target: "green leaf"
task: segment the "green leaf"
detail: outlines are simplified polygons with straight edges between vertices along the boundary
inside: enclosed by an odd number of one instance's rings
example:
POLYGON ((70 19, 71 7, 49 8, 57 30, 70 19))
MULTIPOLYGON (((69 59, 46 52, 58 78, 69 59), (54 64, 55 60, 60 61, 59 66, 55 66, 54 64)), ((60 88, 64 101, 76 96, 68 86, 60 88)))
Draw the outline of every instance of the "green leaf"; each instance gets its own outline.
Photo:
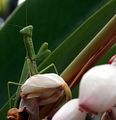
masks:
POLYGON ((60 46, 56 48, 53 52, 38 68, 38 69, 42 69, 43 68, 47 65, 53 62, 56 66, 60 73, 61 73, 80 52, 93 38, 111 18, 112 17, 113 17, 116 12, 116 6, 115 8, 116 0, 112 0, 110 1, 100 9, 96 12, 90 17, 81 25, 75 30, 73 31, 71 35, 68 36, 60 46))

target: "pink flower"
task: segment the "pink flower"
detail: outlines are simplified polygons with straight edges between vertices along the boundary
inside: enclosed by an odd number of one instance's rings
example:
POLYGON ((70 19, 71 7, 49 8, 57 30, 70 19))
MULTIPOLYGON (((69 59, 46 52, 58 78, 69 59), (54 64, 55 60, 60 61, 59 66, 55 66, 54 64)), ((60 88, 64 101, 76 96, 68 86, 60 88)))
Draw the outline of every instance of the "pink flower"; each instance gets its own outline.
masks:
POLYGON ((73 99, 71 100, 62 106, 61 109, 59 109, 53 117, 52 120, 85 120, 86 114, 85 112, 81 112, 79 109, 79 107, 78 103, 79 99, 73 99))
POLYGON ((91 112, 95 114, 102 112, 104 112, 112 108, 113 104, 114 106, 116 102, 116 55, 112 60, 111 64, 108 64, 96 66, 92 68, 87 72, 83 75, 80 86, 79 97, 79 105, 82 110, 87 112, 91 112))

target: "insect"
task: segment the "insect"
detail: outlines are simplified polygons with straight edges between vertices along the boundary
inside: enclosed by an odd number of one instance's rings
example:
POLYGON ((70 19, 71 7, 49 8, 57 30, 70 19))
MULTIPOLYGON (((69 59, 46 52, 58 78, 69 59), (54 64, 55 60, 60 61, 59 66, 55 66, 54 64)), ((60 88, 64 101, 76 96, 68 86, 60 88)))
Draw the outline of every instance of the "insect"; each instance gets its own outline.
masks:
MULTIPOLYGON (((30 40, 29 42, 25 43, 26 49, 27 50, 24 66, 22 72, 21 79, 20 77, 19 83, 15 83, 10 81, 7 83, 8 89, 8 94, 9 100, 10 101, 9 103, 10 108, 11 106, 10 102, 11 103, 10 98, 11 97, 10 92, 10 86, 8 85, 14 85, 21 86, 28 77, 38 73, 38 72, 37 69, 36 60, 35 56, 34 49, 32 46, 33 46, 32 39, 33 38, 27 39, 30 40), (28 51, 29 49, 29 53, 28 51), (32 49, 32 53, 31 51, 32 49), (31 46, 31 49, 30 47, 31 46)), ((47 52, 47 57, 50 53, 50 50, 48 50, 48 45, 45 41, 41 47, 37 55, 37 60, 40 54, 41 57, 44 56, 43 60, 44 59, 46 55, 45 55, 47 52)), ((54 64, 50 64, 50 65, 41 71, 39 73, 43 73, 48 70, 51 69, 51 68, 55 70, 54 72, 58 73, 57 72, 56 68, 54 64)), ((18 93, 20 88, 19 86, 17 93, 18 93)), ((30 28, 31 27, 27 28, 30 29, 30 28)), ((17 95, 16 98, 18 97, 17 95)), ((16 107, 16 102, 15 105, 16 107)))
MULTIPOLYGON (((33 27, 31 26, 30 26, 23 28, 21 31, 22 34, 24 34, 24 41, 26 49, 26 60, 25 62, 23 71, 21 77, 22 75, 23 80, 27 80, 26 79, 28 80, 24 83, 24 81, 20 81, 20 83, 18 83, 8 82, 8 87, 9 101, 9 105, 11 108, 10 92, 9 88, 9 84, 20 85, 21 87, 22 84, 21 90, 21 95, 20 93, 21 99, 18 111, 16 108, 12 110, 12 107, 8 113, 8 117, 11 111, 11 116, 7 118, 13 117, 17 115, 18 116, 16 118, 20 120, 21 119, 20 116, 19 112, 22 108, 24 109, 26 106, 26 110, 28 114, 29 112, 29 120, 38 120, 39 118, 39 106, 51 103, 57 101, 58 99, 62 94, 62 90, 64 90, 65 91, 67 100, 70 100, 71 98, 71 92, 69 87, 68 86, 61 77, 57 75, 59 73, 57 73, 56 68, 54 64, 49 65, 48 67, 43 70, 38 74, 37 66, 36 61, 36 57, 32 40, 32 31, 33 27), (57 74, 42 74, 43 75, 39 74, 50 68, 51 67, 53 67, 56 72, 57 74), (28 79, 26 78, 29 76, 33 76, 28 79), (44 78, 45 80, 47 82, 44 82, 44 78), (12 115, 15 114, 17 114, 16 115, 12 115), (22 85, 23 82, 24 84, 22 85), (40 85, 40 89, 39 87, 40 85)), ((38 57, 42 50, 43 51, 42 49, 44 49, 44 54, 46 49, 44 48, 45 44, 43 44, 39 51, 37 55, 38 55, 38 57)), ((18 94, 20 89, 20 87, 17 92, 18 94)), ((23 113, 25 111, 22 111, 22 112, 23 113)), ((18 96, 15 97, 18 98, 18 96)))

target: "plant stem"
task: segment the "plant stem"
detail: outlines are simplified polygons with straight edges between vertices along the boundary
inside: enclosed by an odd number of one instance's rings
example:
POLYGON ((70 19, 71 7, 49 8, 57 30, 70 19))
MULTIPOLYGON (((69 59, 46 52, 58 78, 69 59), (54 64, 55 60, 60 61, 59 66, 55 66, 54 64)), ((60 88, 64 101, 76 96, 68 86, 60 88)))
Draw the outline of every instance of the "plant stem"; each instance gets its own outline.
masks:
MULTIPOLYGON (((61 76, 67 81, 69 81, 73 79, 79 72, 90 58, 94 55, 96 55, 96 54, 100 48, 102 48, 109 42, 111 41, 116 34, 116 16, 115 14, 112 18, 106 25, 93 39, 82 51, 72 62, 62 73, 61 76)), ((114 45, 114 41, 112 41, 113 43, 114 45)), ((102 58, 102 55, 101 56, 102 58)))
POLYGON ((114 36, 104 47, 100 48, 96 54, 91 57, 83 67, 72 81, 69 86, 71 87, 69 88, 74 88, 79 82, 81 77, 85 72, 86 71, 96 63, 96 61, 98 61, 101 57, 101 55, 102 57, 115 42, 116 44, 116 36, 114 36))

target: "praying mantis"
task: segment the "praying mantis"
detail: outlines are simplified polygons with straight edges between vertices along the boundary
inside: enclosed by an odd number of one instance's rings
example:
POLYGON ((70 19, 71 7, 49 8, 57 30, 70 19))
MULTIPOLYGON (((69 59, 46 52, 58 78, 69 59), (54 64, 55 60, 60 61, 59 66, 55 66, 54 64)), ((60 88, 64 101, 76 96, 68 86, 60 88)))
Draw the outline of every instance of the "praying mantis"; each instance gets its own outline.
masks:
MULTIPOLYGON (((29 31, 28 30, 32 31, 29 33, 24 33, 25 34, 24 37, 25 42, 24 42, 26 49, 26 55, 24 65, 22 72, 21 79, 20 77, 19 83, 17 83, 10 81, 7 83, 8 89, 8 96, 10 103, 9 101, 9 106, 11 109, 11 104, 10 97, 11 99, 10 90, 10 85, 14 85, 21 86, 27 78, 29 76, 31 76, 38 73, 37 68, 36 61, 37 58, 38 60, 39 56, 40 56, 42 60, 42 56, 44 60, 45 56, 48 56, 51 52, 48 48, 48 43, 44 42, 46 43, 43 43, 43 44, 39 50, 36 57, 36 54, 35 56, 34 47, 32 41, 32 33, 33 26, 28 26, 27 28, 26 26, 27 32, 29 31), (27 38, 29 40, 26 40, 26 35, 27 34, 30 36, 28 37, 27 38)), ((50 68, 53 68, 58 75, 58 73, 56 67, 53 63, 51 64, 41 71, 39 73, 43 73, 50 68)), ((21 87, 18 87, 17 93, 19 92, 19 88, 21 87)), ((16 101, 15 104, 16 106, 16 101)), ((17 96, 16 97, 17 99, 17 96)))
MULTIPOLYGON (((32 34, 33 26, 31 25, 28 26, 23 28, 20 32, 22 35, 23 33, 25 47, 26 49, 26 54, 25 61, 21 76, 19 83, 11 82, 10 80, 7 84, 8 88, 9 107, 10 109, 12 106, 11 102, 12 98, 10 94, 10 85, 17 85, 18 87, 15 98, 15 101, 13 106, 17 107, 17 103, 18 99, 20 101, 19 99, 20 87, 25 82, 27 78, 37 74, 39 73, 40 74, 46 72, 47 70, 52 68, 57 75, 58 73, 56 66, 53 63, 48 66, 44 69, 42 71, 38 72, 37 68, 37 64, 36 62, 39 57, 44 58, 50 54, 51 52, 48 48, 48 44, 46 42, 44 43, 43 44, 39 50, 37 54, 37 56, 35 53, 33 44, 32 39, 32 34)), ((72 98, 71 92, 70 89, 67 84, 65 84, 66 86, 63 85, 62 88, 62 90, 63 88, 66 95, 66 99, 69 100, 72 98)), ((24 100, 26 99, 22 97, 21 100, 22 103, 20 103, 22 108, 22 104, 24 106, 23 104, 24 104, 30 107, 29 111, 32 109, 33 105, 31 107, 29 106, 30 102, 32 105, 33 99, 32 101, 29 99, 24 100), (29 101, 29 103, 27 102, 29 101)), ((46 104, 51 103, 57 100, 57 94, 58 94, 60 93, 56 93, 56 96, 54 93, 51 97, 53 98, 48 98, 48 100, 44 100, 44 102, 42 104, 46 102, 48 103, 46 104)), ((37 116, 38 116, 37 114, 35 115, 36 114, 32 115, 29 119, 30 120, 37 120, 37 116)), ((25 106, 24 109, 20 110, 18 111, 23 111, 24 113, 25 106)), ((35 110, 38 111, 39 111, 39 109, 35 110)), ((34 101, 35 102, 36 102, 35 98, 34 101)), ((17 119, 15 120, 19 120, 21 119, 17 119)), ((58 96, 62 96, 60 95, 58 95, 58 96)), ((38 106, 38 101, 37 104, 38 106)), ((10 119, 12 118, 7 118, 10 119)), ((37 108, 36 106, 35 108, 37 108)), ((10 115, 10 112, 9 113, 10 115)))

